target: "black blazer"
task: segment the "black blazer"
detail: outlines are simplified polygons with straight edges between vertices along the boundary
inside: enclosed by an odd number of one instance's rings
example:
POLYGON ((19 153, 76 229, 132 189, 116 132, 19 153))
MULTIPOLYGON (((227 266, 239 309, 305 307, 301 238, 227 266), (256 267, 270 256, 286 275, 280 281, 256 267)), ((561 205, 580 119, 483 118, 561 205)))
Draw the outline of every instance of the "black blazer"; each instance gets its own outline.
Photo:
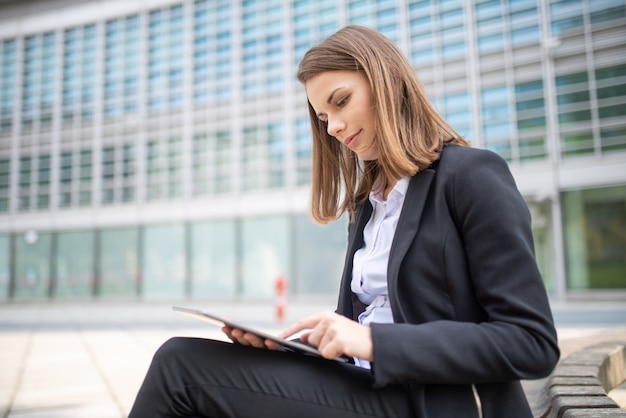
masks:
MULTIPOLYGON (((443 149, 437 162, 411 179, 390 252, 388 270, 388 292, 394 319, 394 324, 372 324, 374 358, 372 371, 375 388, 395 383, 407 385, 411 393, 416 415, 421 418, 444 417, 478 417, 478 405, 482 404, 482 418, 511 418, 532 416, 519 380, 545 377, 552 371, 559 358, 557 339, 545 288, 535 261, 529 211, 504 160, 490 151, 454 146, 443 149)), ((357 207, 355 221, 349 225, 349 240, 339 297, 337 312, 352 319, 358 311, 350 287, 353 253, 363 245, 363 229, 371 215, 372 208, 369 201, 357 207)))

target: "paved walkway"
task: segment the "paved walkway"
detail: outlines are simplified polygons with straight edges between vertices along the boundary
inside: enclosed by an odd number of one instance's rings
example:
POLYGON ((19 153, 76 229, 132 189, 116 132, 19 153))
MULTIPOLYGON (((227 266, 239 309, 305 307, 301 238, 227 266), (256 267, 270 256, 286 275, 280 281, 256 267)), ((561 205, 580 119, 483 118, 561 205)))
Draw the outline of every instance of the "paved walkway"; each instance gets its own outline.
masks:
MULTIPOLYGON (((175 335, 184 335, 223 338, 217 328, 171 311, 171 306, 177 303, 125 302, 74 302, 68 303, 51 302, 44 303, 0 305, 0 414, 5 418, 111 418, 126 417, 154 352, 165 340, 175 335)), ((555 312, 562 348, 565 355, 592 342, 612 340, 626 341, 626 304, 582 305, 555 306, 555 312)), ((277 332, 283 326, 275 321, 273 306, 267 304, 251 302, 221 303, 182 302, 184 306, 204 307, 211 306, 213 310, 231 318, 253 324, 269 332, 277 332)), ((322 300, 314 303, 291 305, 287 312, 287 323, 305 315, 324 309, 333 309, 334 300, 322 300)), ((611 394, 626 406, 625 391, 618 391, 611 394)))

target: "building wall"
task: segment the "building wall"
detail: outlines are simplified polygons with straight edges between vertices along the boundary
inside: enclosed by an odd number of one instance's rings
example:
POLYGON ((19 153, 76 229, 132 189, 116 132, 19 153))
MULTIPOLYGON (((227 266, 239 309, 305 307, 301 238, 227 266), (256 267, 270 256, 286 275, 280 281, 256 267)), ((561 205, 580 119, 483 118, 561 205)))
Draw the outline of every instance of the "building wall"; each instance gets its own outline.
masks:
POLYGON ((298 62, 307 49, 348 22, 376 28, 396 42, 407 55, 438 109, 474 146, 491 149, 506 158, 532 212, 538 261, 553 299, 581 296, 623 297, 626 286, 626 40, 626 5, 624 0, 475 0, 226 1, 222 0, 86 1, 80 0, 0 2, 0 299, 112 297, 271 297, 276 276, 289 275, 292 294, 334 293, 344 254, 345 219, 328 227, 314 226, 307 216, 310 175, 310 137, 304 90, 294 78, 298 62))

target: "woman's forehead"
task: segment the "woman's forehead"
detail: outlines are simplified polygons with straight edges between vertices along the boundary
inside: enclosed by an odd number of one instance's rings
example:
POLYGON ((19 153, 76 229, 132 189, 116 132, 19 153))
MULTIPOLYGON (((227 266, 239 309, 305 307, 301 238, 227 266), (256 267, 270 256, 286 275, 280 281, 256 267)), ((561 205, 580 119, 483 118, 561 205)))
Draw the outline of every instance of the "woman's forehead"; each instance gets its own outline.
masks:
POLYGON ((308 97, 321 95, 325 101, 327 101, 329 97, 323 97, 325 94, 329 95, 338 88, 347 87, 360 86, 368 82, 363 72, 343 70, 337 70, 335 71, 327 71, 318 73, 305 82, 305 89, 308 97))

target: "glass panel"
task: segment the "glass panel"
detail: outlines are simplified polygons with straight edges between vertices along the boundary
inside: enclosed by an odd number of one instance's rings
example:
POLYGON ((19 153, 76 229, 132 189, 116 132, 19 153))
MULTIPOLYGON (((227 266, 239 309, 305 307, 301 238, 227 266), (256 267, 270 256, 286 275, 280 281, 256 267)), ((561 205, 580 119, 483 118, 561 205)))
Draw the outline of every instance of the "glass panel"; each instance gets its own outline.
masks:
POLYGON ((574 16, 563 19, 557 21, 553 21, 551 25, 552 33, 555 37, 561 34, 561 32, 582 32, 584 25, 584 21, 582 16, 574 16))
POLYGON ((0 301, 6 301, 9 295, 10 279, 10 247, 11 237, 8 235, 0 235, 0 301))
POLYGON ((570 74, 556 77, 556 83, 557 87, 561 87, 576 84, 581 84, 581 86, 587 86, 588 79, 588 75, 585 71, 580 73, 570 74))
POLYGON ((565 155, 575 155, 580 154, 589 153, 593 152, 593 132, 580 132, 576 133, 563 134, 562 138, 562 153, 565 155))
POLYGON ((51 276, 50 271, 51 233, 38 233, 30 230, 28 233, 16 236, 16 276, 15 293, 14 298, 17 300, 29 300, 46 298, 49 293, 49 285, 51 276))
POLYGON ((517 121, 518 130, 522 131, 527 130, 545 128, 546 124, 546 119, 544 115, 539 117, 532 118, 526 119, 521 119, 517 121))
POLYGON ((598 111, 599 117, 603 119, 606 118, 623 118, 626 114, 626 104, 621 104, 619 105, 610 106, 604 107, 600 107, 598 111))
POLYGON ((532 216, 532 229, 535 248, 536 260, 546 288, 550 293, 555 290, 555 286, 553 270, 553 259, 554 261, 551 228, 551 204, 547 201, 540 202, 532 201, 526 201, 532 216))
POLYGON ((206 222, 191 224, 191 249, 192 267, 191 284, 193 298, 231 298, 236 296, 236 225, 234 220, 225 220, 223 221, 206 222))
POLYGON ((626 9, 623 4, 620 6, 606 9, 591 13, 590 18, 591 24, 595 24, 615 19, 623 19, 626 15, 626 9))
POLYGON ((296 140, 297 158, 300 163, 305 162, 309 163, 311 155, 311 145, 312 141, 311 136, 311 129, 309 119, 301 118, 296 120, 296 126, 295 124, 296 134, 296 140))
POLYGON ((142 266, 143 276, 142 290, 143 296, 147 299, 180 298, 185 295, 185 280, 186 268, 184 228, 183 224, 166 224, 146 227, 142 239, 142 246, 144 253, 142 266))
POLYGON ((626 64, 607 68, 599 69, 595 71, 596 75, 596 79, 600 80, 605 79, 615 78, 619 77, 626 76, 626 64))
POLYGON ((77 231, 75 232, 66 232, 57 234, 57 249, 56 266, 57 270, 54 296, 61 298, 86 297, 93 295, 94 261, 94 256, 93 252, 94 246, 94 236, 92 231, 77 231))
POLYGON ((482 53, 495 51, 504 48, 504 39, 503 34, 499 33, 491 36, 481 37, 478 41, 478 50, 482 53))
POLYGON ((569 289, 626 289, 626 186, 619 186, 600 189, 579 190, 563 193, 563 207, 567 276, 567 284, 569 289))
POLYGON ((558 119, 560 124, 567 124, 579 122, 587 121, 591 120, 591 110, 583 110, 579 111, 565 113, 560 113, 558 119))
POLYGON ((547 154, 546 143, 544 136, 537 138, 519 138, 519 148, 520 158, 523 160, 528 160, 532 159, 545 158, 547 154))
POLYGON ((465 42, 463 41, 452 44, 443 45, 441 49, 442 56, 443 60, 448 60, 457 59, 465 56, 466 54, 465 42))
POLYGON ((544 99, 542 98, 536 98, 538 99, 534 99, 523 101, 518 101, 516 105, 516 107, 517 111, 521 111, 535 109, 542 109, 544 106, 544 99))
POLYGON ((626 96, 626 84, 622 84, 620 85, 616 85, 597 89, 597 95, 598 99, 604 99, 617 97, 622 96, 626 96))
POLYGON ((325 225, 315 224, 308 215, 301 214, 296 217, 295 228, 294 256, 295 262, 295 289, 298 294, 336 294, 339 288, 347 243, 347 217, 325 225))
POLYGON ((601 137, 602 151, 609 151, 626 150, 626 127, 619 127, 611 129, 608 128, 601 131, 601 137))
POLYGON ((128 228, 126 229, 104 230, 100 232, 99 260, 100 268, 100 277, 99 296, 135 296, 137 293, 137 280, 139 276, 138 245, 138 231, 134 228, 128 228))
POLYGON ((574 92, 557 96, 557 102, 559 105, 563 105, 581 102, 588 101, 590 97, 589 92, 585 90, 583 91, 574 92))
POLYGON ((241 244, 242 276, 242 296, 249 298, 267 298, 275 295, 274 284, 279 275, 286 277, 288 282, 293 279, 289 276, 291 272, 291 247, 289 229, 289 218, 285 216, 274 216, 270 217, 243 219, 242 224, 241 244))
POLYGON ((520 95, 521 94, 532 92, 539 92, 542 96, 543 92, 542 90, 543 88, 543 82, 544 81, 540 80, 533 81, 524 83, 516 84, 515 89, 516 94, 520 95))

